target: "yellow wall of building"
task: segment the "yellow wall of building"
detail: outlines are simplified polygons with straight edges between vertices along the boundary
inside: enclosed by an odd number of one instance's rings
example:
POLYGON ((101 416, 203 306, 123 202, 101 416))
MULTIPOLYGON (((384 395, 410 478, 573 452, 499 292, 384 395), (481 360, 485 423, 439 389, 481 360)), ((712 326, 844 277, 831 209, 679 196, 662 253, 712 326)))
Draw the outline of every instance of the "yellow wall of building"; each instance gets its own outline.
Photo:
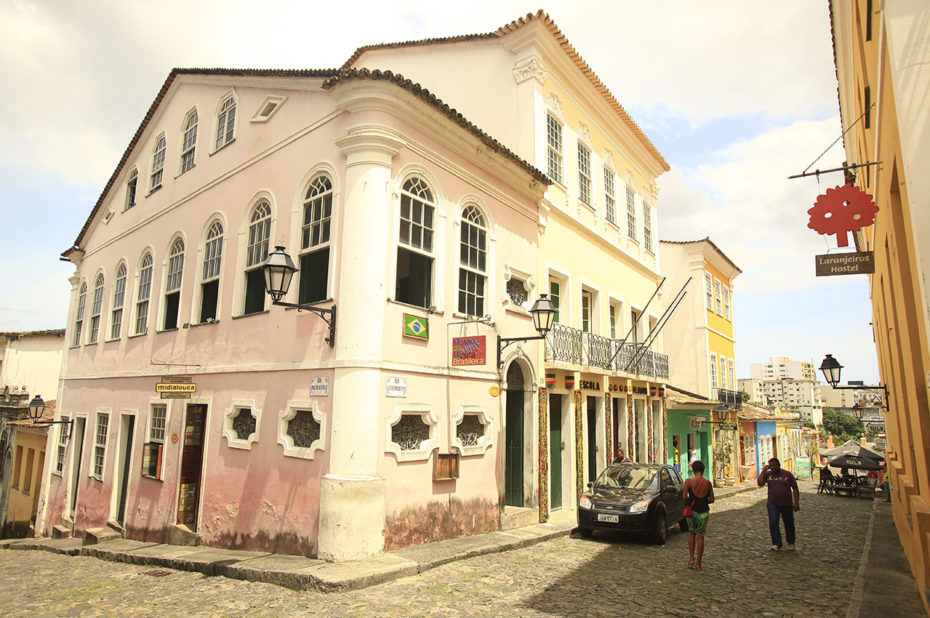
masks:
POLYGON ((34 515, 39 493, 45 457, 46 436, 42 434, 36 434, 17 431, 15 443, 13 447, 13 466, 7 513, 7 530, 14 526, 18 530, 23 530, 27 528, 29 523, 34 515))

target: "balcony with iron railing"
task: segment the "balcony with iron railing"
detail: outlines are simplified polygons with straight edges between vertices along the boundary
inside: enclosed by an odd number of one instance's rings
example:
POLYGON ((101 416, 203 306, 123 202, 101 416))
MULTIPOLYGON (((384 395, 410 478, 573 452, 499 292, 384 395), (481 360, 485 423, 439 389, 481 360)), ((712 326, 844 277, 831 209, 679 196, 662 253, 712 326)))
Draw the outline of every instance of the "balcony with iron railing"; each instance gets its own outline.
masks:
POLYGON ((668 355, 642 349, 642 344, 629 342, 624 344, 621 340, 604 337, 561 324, 555 323, 546 338, 546 360, 550 362, 559 362, 571 365, 593 367, 638 376, 667 380, 669 376, 668 355))
POLYGON ((742 407, 742 398, 739 391, 724 389, 717 389, 717 400, 728 408, 738 410, 742 407))

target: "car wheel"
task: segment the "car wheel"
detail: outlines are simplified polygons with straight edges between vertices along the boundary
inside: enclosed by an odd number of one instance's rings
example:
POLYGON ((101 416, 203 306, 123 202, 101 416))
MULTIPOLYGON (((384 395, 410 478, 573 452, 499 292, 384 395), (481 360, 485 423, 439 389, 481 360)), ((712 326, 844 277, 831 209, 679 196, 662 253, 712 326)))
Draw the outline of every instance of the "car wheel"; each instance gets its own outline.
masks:
POLYGON ((681 531, 686 532, 689 530, 688 522, 688 518, 684 518, 678 521, 678 523, 681 531))
POLYGON ((664 545, 667 539, 668 525, 667 520, 667 516, 664 510, 657 510, 654 521, 653 540, 656 544, 664 545))
POLYGON ((586 538, 591 538, 593 535, 593 529, 589 528, 580 527, 579 529, 579 533, 581 537, 586 538))

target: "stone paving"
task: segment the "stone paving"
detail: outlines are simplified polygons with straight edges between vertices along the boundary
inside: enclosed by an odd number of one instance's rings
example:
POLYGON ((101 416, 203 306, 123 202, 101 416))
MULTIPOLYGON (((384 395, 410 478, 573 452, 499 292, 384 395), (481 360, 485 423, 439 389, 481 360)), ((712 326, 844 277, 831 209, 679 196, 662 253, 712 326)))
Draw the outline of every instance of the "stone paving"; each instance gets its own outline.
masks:
POLYGON ((687 534, 673 530, 666 546, 658 547, 636 538, 600 534, 590 541, 565 536, 524 548, 456 561, 419 574, 363 589, 341 592, 296 591, 273 585, 109 561, 83 556, 70 557, 41 551, 0 551, 0 614, 14 616, 119 615, 218 615, 231 616, 330 615, 334 616, 515 615, 711 615, 846 615, 872 511, 872 501, 816 494, 812 483, 802 482, 801 510, 798 514, 798 552, 770 552, 763 489, 733 495, 712 505, 703 572, 687 569, 687 534))

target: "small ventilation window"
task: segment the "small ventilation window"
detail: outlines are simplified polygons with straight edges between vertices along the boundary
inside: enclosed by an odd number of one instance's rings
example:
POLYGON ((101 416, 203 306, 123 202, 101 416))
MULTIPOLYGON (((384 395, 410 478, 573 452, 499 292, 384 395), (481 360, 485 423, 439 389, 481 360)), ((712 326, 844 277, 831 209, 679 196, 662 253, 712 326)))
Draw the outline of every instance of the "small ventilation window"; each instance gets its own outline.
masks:
POLYGON ((264 100, 251 120, 254 122, 266 122, 272 117, 285 101, 286 97, 280 96, 267 96, 264 100))

